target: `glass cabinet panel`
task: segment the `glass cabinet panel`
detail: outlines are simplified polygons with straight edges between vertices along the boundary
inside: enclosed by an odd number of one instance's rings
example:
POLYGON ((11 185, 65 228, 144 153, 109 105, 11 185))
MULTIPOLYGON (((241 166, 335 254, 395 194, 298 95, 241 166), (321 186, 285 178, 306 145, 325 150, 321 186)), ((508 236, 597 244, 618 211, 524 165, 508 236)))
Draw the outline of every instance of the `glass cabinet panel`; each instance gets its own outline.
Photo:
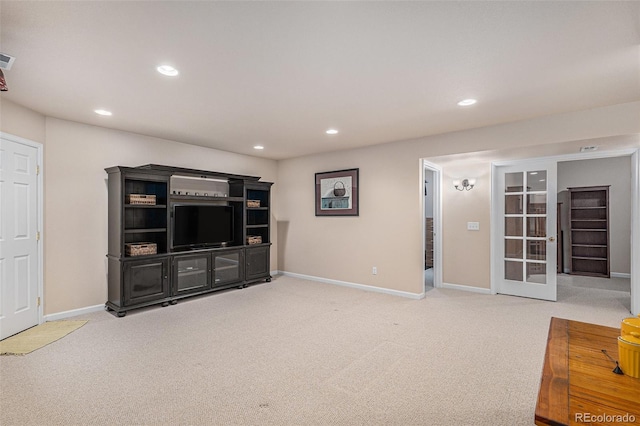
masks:
POLYGON ((213 255, 213 286, 217 286, 242 281, 243 276, 242 275, 242 251, 238 250, 238 251, 227 252, 213 255))
POLYGON ((202 289, 207 289, 209 286, 209 265, 210 255, 203 255, 201 256, 190 256, 176 257, 174 265, 175 283, 177 293, 196 291, 202 289))

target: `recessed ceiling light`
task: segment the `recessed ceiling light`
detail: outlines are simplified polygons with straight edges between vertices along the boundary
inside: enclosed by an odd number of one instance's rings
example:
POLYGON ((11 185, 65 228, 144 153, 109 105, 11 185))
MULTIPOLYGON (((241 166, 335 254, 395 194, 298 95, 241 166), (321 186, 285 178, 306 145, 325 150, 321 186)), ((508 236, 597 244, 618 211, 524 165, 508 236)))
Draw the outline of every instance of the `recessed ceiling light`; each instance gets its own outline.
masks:
POLYGON ((328 129, 325 134, 334 135, 338 133, 338 130, 334 129, 328 129))
POLYGON ((253 147, 254 149, 259 150, 263 150, 264 148, 264 146, 258 145, 257 145, 253 147))
POLYGON ((177 76, 179 72, 178 71, 178 70, 168 65, 162 65, 157 67, 157 71, 164 75, 169 76, 177 76))
POLYGON ((458 103, 459 106, 468 106, 473 105, 478 101, 475 99, 466 99, 459 102, 458 103))
POLYGON ((111 116, 112 114, 112 112, 102 109, 97 109, 93 111, 98 115, 107 116, 111 116))

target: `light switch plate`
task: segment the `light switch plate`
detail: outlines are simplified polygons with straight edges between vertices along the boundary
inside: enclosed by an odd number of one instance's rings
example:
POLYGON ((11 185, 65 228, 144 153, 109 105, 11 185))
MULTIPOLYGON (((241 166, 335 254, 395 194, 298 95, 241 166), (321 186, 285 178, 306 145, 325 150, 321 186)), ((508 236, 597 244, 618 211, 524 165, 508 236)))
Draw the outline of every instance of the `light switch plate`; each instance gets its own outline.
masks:
POLYGON ((479 222, 467 222, 467 230, 478 231, 479 231, 479 222))

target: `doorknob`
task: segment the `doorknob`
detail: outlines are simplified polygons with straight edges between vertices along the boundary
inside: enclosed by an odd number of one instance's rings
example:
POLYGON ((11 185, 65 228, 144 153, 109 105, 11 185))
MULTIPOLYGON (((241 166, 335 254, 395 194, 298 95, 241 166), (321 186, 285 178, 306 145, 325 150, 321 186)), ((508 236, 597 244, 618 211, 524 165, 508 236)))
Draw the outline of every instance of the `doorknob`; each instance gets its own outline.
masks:
POLYGON ((553 237, 549 237, 549 241, 552 242, 556 241, 555 240, 555 237, 551 236, 553 237))

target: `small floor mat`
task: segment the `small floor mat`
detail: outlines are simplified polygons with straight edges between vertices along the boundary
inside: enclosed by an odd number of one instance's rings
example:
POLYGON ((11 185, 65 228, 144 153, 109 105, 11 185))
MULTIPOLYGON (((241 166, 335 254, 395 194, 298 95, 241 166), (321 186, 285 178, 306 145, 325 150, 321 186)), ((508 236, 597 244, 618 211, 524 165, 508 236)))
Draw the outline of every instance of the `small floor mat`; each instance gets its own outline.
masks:
POLYGON ((60 321, 53 321, 44 323, 26 330, 16 335, 0 341, 0 355, 25 355, 58 340, 86 324, 88 320, 62 320, 60 321))

